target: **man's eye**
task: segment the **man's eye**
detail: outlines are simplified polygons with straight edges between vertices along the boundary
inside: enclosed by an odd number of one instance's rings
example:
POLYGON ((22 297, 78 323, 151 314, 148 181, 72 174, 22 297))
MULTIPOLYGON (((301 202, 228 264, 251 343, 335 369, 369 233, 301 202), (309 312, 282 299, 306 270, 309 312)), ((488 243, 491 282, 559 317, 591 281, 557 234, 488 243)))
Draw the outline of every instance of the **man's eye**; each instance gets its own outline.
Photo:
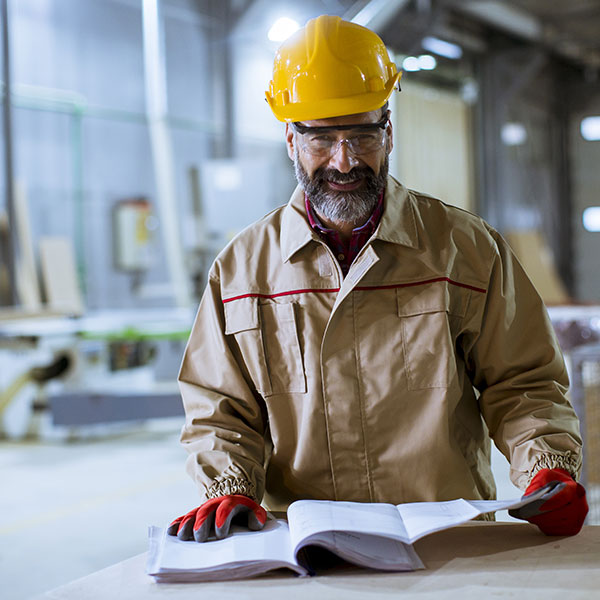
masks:
POLYGON ((320 144, 328 144, 332 143, 334 139, 331 135, 322 134, 316 135, 318 134, 313 134, 308 138, 311 143, 320 144))
POLYGON ((362 143, 376 141, 378 138, 378 134, 374 133, 363 133, 352 137, 362 143))

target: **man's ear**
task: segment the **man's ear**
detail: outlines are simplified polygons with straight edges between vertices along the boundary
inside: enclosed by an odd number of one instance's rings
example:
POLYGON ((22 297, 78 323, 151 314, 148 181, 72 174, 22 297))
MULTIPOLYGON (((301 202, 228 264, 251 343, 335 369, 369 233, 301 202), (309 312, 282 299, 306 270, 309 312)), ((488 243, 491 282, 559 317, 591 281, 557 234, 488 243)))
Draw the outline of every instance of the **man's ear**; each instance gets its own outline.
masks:
POLYGON ((294 136, 294 131, 290 124, 291 123, 286 122, 285 127, 285 136, 287 152, 290 159, 294 161, 295 152, 295 148, 294 143, 295 143, 294 136))

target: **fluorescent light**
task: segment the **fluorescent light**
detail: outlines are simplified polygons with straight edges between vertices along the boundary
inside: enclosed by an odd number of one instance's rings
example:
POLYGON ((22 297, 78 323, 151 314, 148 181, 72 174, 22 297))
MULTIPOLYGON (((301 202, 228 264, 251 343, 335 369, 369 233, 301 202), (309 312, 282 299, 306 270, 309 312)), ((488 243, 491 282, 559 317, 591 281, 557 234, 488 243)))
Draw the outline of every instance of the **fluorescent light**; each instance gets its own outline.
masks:
POLYGON ((600 206, 594 206, 586 208, 583 212, 582 219, 584 228, 588 231, 593 232, 600 232, 600 206))
POLYGON ((585 140, 592 141, 596 141, 600 140, 600 116, 590 116, 582 119, 580 126, 580 130, 582 135, 585 140))
POLYGON ((408 71, 419 71, 421 68, 419 64, 419 59, 413 56, 409 56, 404 59, 402 64, 403 70, 408 71))
POLYGON ((463 51, 461 47, 457 45, 432 36, 428 36, 422 39, 422 47, 432 53, 451 59, 461 59, 463 51))
POLYGON ((437 65, 437 61, 433 56, 429 55, 422 55, 418 57, 418 64, 420 69, 427 70, 434 70, 437 65))
POLYGON ((522 145, 527 139, 527 132, 522 123, 506 123, 502 126, 501 133, 501 139, 505 145, 510 146, 522 145))
POLYGON ((279 42, 283 42, 300 28, 300 25, 295 20, 285 17, 281 17, 273 24, 268 33, 269 40, 279 42))

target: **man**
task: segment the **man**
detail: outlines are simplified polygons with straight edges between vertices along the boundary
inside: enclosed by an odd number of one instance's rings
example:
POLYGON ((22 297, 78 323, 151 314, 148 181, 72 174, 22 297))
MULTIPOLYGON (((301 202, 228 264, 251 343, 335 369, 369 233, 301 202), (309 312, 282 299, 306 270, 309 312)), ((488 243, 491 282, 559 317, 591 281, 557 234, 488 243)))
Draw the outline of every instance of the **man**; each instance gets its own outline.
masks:
POLYGON ((387 102, 400 77, 380 39, 368 29, 324 15, 312 21, 279 49, 267 99, 276 117, 286 123, 286 144, 300 184, 287 205, 277 209, 238 235, 215 259, 178 378, 187 416, 181 439, 189 452, 188 469, 200 487, 204 503, 172 523, 169 533, 203 542, 215 531, 217 538, 228 534, 231 519, 242 512, 253 530, 261 528, 267 517, 259 502, 277 511, 299 498, 395 503, 459 498, 492 499, 496 493, 490 466, 490 436, 510 462, 512 482, 529 492, 557 478, 567 485, 536 521, 546 533, 577 533, 587 512, 583 487, 575 482, 581 463, 581 441, 576 417, 564 394, 568 383, 564 363, 541 299, 500 235, 478 217, 407 189, 388 175, 388 157, 392 147, 392 128, 387 102))

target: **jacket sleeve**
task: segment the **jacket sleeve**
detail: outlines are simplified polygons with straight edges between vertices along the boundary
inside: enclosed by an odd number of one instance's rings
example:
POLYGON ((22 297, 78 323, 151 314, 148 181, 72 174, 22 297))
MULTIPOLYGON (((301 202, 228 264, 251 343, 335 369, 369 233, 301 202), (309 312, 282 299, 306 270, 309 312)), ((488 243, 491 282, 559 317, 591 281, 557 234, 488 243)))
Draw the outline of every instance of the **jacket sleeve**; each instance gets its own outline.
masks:
POLYGON ((186 415, 186 421, 181 434, 181 441, 188 453, 187 470, 199 486, 204 500, 230 494, 244 494, 259 502, 263 497, 265 476, 264 467, 266 415, 262 399, 252 388, 251 383, 240 362, 233 337, 225 334, 225 319, 219 280, 210 275, 185 352, 179 375, 179 384, 186 415))
POLYGON ((581 441, 578 419, 566 396, 569 380, 559 345, 542 300, 504 239, 495 231, 491 230, 494 246, 494 254, 484 306, 480 316, 478 333, 466 358, 474 386, 480 391, 480 409, 495 444, 511 463, 510 476, 515 485, 524 490, 537 471, 543 468, 564 468, 577 478, 581 467, 581 441))

